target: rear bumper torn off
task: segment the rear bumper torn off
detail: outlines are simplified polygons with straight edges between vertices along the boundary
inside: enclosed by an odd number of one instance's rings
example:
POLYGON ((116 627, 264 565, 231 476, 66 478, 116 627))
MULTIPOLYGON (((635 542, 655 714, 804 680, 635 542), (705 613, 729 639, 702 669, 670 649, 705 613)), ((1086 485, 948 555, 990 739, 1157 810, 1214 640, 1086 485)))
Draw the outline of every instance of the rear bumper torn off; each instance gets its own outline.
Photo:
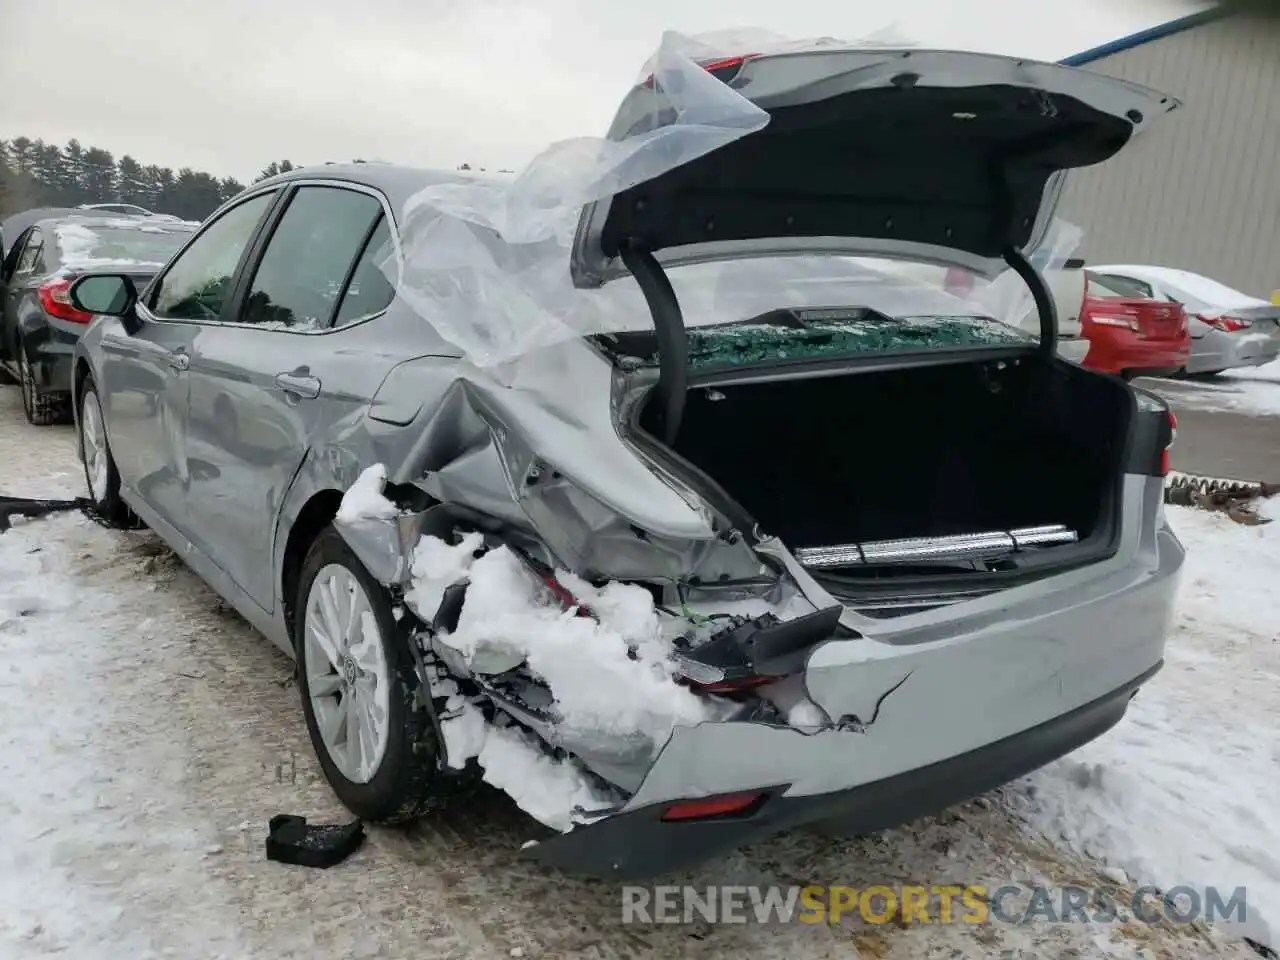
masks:
MULTIPOLYGON (((1160 669, 1160 663, 1097 700, 1032 728, 964 754, 880 780, 837 791, 799 796, 789 795, 787 783, 763 788, 769 798, 744 817, 668 823, 660 818, 667 804, 657 803, 616 815, 528 848, 525 855, 547 865, 574 873, 625 880, 644 879, 684 868, 777 833, 805 825, 830 824, 848 835, 868 834, 937 811, 1025 775, 1100 736, 1120 721, 1137 689, 1160 669)), ((758 735, 781 737, 800 736, 791 730, 756 731, 758 735)), ((852 733, 834 733, 829 736, 858 737, 852 733)))

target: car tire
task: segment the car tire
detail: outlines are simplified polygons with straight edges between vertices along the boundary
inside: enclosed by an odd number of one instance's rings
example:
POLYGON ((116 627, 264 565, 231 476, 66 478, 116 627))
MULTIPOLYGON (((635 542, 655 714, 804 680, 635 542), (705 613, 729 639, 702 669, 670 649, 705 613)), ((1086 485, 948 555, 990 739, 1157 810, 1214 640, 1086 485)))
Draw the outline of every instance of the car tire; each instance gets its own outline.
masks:
POLYGON ((120 495, 120 476, 109 446, 101 404, 93 379, 89 377, 85 380, 81 393, 78 427, 83 470, 93 513, 108 526, 124 529, 135 528, 138 524, 137 519, 120 495))
POLYGON ((429 692, 423 691, 409 644, 408 628, 395 618, 387 589, 371 575, 331 524, 313 542, 303 562, 293 620, 293 639, 297 656, 298 682, 306 724, 323 773, 340 801, 361 820, 390 824, 412 821, 445 800, 455 778, 442 771, 434 708, 429 692), (359 603, 370 616, 350 617, 351 603, 359 603), (377 637, 367 635, 368 627, 376 628, 377 637))
POLYGON ((56 424, 65 417, 65 404, 61 396, 39 393, 36 388, 34 372, 30 364, 23 346, 19 342, 17 350, 17 363, 19 384, 21 391, 25 416, 30 424, 38 426, 48 426, 56 424))

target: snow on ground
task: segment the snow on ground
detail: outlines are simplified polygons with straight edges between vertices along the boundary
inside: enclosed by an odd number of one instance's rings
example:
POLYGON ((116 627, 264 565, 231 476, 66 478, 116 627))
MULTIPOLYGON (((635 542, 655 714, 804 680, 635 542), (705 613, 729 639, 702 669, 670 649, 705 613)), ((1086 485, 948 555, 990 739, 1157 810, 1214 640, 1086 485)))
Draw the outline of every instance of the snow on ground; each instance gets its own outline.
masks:
MULTIPOLYGON (((1246 947, 1186 928, 1070 924, 874 926, 852 921, 834 927, 679 924, 624 927, 619 885, 552 874, 518 857, 522 843, 547 835, 498 791, 484 790, 403 830, 372 829, 365 846, 343 865, 324 871, 268 863, 262 852, 268 818, 294 812, 321 824, 348 820, 321 778, 304 726, 290 663, 225 607, 148 534, 110 532, 72 514, 24 522, 0 539, 0 835, 0 958, 16 960, 54 955, 72 960, 151 960, 156 957, 282 960, 561 958, 790 958, 1118 957, 1145 958, 1255 957, 1246 947)), ((1100 866, 1022 824, 994 795, 870 838, 828 838, 806 831, 772 839, 665 882, 778 884, 1101 883, 1100 866)), ((79 494, 83 485, 68 429, 27 427, 15 390, 0 389, 0 492, 13 495, 79 494)), ((1228 662, 1242 654, 1230 631, 1208 625, 1202 643, 1228 662)), ((1236 702, 1265 701, 1260 678, 1244 679, 1236 702)), ((1199 705, 1225 723, 1233 705, 1225 696, 1199 705)), ((1230 591, 1222 604, 1240 606, 1250 599, 1230 591)), ((1157 685, 1177 676, 1173 660, 1157 685)))
POLYGON ((1257 380, 1280 384, 1280 358, 1265 365, 1257 367, 1236 368, 1222 375, 1225 379, 1234 380, 1257 380))
POLYGON ((1159 378, 1150 378, 1175 405, 1199 410, 1232 412, 1259 417, 1280 417, 1280 360, 1260 367, 1235 369, 1210 380, 1178 380, 1159 378))
MULTIPOLYGON (((1124 722, 1110 733, 1029 779, 1025 787, 1012 791, 1014 808, 1048 834, 1125 871, 1138 882, 1155 884, 1166 890, 1179 884, 1213 884, 1228 894, 1237 886, 1246 886, 1249 914, 1242 932, 1280 950, 1280 591, 1280 523, 1243 527, 1222 514, 1170 506, 1170 522, 1188 550, 1177 629, 1170 640, 1165 668, 1135 699, 1124 722)), ((1260 514, 1280 517, 1279 496, 1263 503, 1260 514)))

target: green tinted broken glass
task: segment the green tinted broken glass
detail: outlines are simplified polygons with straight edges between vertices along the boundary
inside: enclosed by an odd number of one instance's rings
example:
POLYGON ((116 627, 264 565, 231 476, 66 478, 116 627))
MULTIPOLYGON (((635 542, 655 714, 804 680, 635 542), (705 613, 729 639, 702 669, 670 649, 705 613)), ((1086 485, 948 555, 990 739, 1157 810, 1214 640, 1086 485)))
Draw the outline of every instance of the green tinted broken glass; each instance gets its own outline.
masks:
MULTIPOLYGON (((750 323, 688 328, 689 365, 692 370, 862 354, 989 346, 1023 346, 1037 342, 1028 333, 989 318, 958 316, 863 320, 844 320, 807 323, 802 327, 773 324, 750 323)), ((646 366, 658 364, 657 352, 639 359, 646 366)))

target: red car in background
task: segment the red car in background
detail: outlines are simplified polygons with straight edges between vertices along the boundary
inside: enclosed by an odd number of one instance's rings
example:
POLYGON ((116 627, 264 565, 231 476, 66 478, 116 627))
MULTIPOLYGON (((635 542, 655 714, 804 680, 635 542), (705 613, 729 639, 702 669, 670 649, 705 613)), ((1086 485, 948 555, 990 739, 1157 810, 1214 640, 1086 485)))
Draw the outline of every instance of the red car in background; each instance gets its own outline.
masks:
POLYGON ((1188 318, 1182 305, 1175 302, 1154 300, 1117 291, 1086 272, 1085 294, 1080 313, 1081 333, 1090 343, 1083 365, 1088 368, 1120 375, 1126 379, 1144 375, 1169 375, 1184 369, 1190 354, 1191 340, 1188 318))

